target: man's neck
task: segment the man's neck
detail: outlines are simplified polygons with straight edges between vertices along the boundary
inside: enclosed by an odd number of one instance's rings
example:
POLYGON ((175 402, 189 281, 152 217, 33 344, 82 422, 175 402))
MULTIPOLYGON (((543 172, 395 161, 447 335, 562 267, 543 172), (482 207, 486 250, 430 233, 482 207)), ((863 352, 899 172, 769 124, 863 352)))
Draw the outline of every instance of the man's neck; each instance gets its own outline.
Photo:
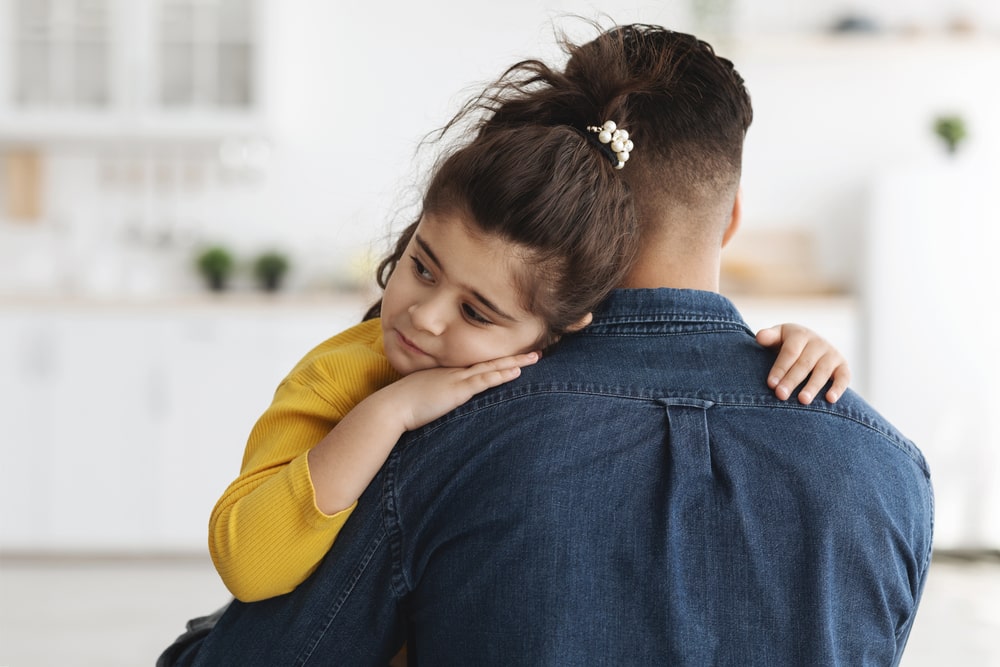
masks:
POLYGON ((679 289, 690 289, 719 292, 719 283, 720 261, 719 253, 714 253, 712 257, 700 256, 694 253, 683 259, 676 258, 667 253, 659 253, 651 249, 643 251, 621 287, 637 289, 665 287, 679 289))
POLYGON ((738 228, 741 198, 737 191, 733 202, 724 202, 697 208, 684 207, 679 204, 655 206, 637 207, 637 213, 645 222, 640 253, 622 286, 628 288, 673 288, 720 292, 721 251, 728 238, 738 228))

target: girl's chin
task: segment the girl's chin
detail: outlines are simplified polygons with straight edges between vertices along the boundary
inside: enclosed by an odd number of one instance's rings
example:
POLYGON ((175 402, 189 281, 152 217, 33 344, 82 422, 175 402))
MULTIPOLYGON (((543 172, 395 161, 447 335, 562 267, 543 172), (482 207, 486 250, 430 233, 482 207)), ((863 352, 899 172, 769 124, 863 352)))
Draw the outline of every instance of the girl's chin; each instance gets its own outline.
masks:
POLYGON ((391 348, 386 346, 386 357, 393 368, 399 375, 407 375, 416 371, 432 367, 431 365, 423 365, 416 362, 408 352, 397 348, 391 348))

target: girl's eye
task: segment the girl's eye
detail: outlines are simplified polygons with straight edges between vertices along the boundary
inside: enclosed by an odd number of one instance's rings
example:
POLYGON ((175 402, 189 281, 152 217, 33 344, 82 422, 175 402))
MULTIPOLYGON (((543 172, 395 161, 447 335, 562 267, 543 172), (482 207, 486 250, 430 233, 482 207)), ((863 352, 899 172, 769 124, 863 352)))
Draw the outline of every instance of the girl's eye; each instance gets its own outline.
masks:
POLYGON ((425 280, 432 280, 433 278, 432 274, 420 260, 415 256, 410 256, 414 264, 414 270, 417 276, 425 280))
POLYGON ((476 310, 468 304, 463 304, 462 309, 465 316, 470 320, 478 324, 491 325, 493 322, 484 317, 476 310))

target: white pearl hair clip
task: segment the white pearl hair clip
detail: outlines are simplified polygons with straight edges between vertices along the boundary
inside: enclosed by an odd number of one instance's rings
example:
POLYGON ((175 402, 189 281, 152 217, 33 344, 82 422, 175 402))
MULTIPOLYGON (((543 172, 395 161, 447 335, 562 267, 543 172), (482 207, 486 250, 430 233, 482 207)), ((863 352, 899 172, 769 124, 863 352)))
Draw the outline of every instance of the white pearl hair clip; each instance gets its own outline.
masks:
POLYGON ((629 138, 629 133, 623 129, 618 129, 615 122, 610 120, 605 122, 602 126, 587 126, 586 130, 597 133, 597 137, 601 144, 606 144, 618 159, 615 169, 621 169, 628 160, 634 147, 633 143, 629 138))

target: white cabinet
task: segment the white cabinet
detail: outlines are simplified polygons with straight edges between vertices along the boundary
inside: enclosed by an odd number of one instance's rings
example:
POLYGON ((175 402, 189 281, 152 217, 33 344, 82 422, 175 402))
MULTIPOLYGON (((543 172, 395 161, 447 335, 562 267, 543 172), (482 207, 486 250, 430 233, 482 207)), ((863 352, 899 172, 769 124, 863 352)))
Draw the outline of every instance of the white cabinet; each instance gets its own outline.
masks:
POLYGON ((259 134, 263 123, 262 0, 0 0, 0 139, 33 140, 106 138, 110 137, 195 138, 259 134))
POLYGON ((350 301, 324 305, 247 305, 23 307, 0 312, 0 551, 205 551, 208 515, 220 494, 238 473, 246 438, 255 420, 267 406, 279 381, 314 344, 358 321, 363 307, 350 301))
POLYGON ((1000 364, 994 354, 1000 317, 1000 265, 995 256, 1000 240, 994 194, 1000 175, 1000 164, 994 159, 968 159, 960 155, 956 159, 898 169, 881 177, 874 192, 868 242, 866 292, 871 351, 871 389, 878 407, 921 447, 930 465, 936 500, 935 543, 938 549, 998 549, 1000 543, 1000 424, 996 417, 1000 364))
POLYGON ((25 0, 8 0, 5 6, 9 38, 5 43, 10 68, 7 73, 10 82, 8 102, 15 109, 63 108, 80 109, 107 108, 111 104, 112 73, 111 62, 113 30, 109 1, 77 2, 73 0, 54 0, 50 2, 33 2, 25 0))
MULTIPOLYGON (((247 436, 257 418, 267 406, 279 381, 308 350, 329 336, 359 321, 365 306, 358 300, 242 302, 236 297, 190 303, 130 306, 109 304, 0 305, 0 551, 160 552, 206 550, 208 514, 221 493, 238 473, 247 436)), ((856 358, 856 307, 851 299, 768 299, 743 297, 734 299, 754 328, 790 321, 806 323, 837 344, 852 361, 856 358)))
POLYGON ((144 511, 150 487, 149 457, 146 448, 150 440, 154 440, 165 416, 157 404, 163 390, 163 369, 147 351, 160 348, 159 331, 153 322, 131 320, 118 314, 97 318, 76 314, 49 322, 55 334, 54 358, 58 369, 47 397, 47 465, 45 502, 40 502, 46 541, 62 541, 75 548, 96 541, 119 547, 125 535, 147 536, 151 528, 144 511))
POLYGON ((162 399, 155 402, 163 416, 152 414, 147 418, 159 421, 155 441, 149 443, 151 455, 149 482, 155 490, 152 509, 156 528, 146 542, 153 548, 204 549, 207 542, 207 525, 210 511, 228 484, 238 475, 247 436, 256 420, 267 407, 279 382, 308 350, 329 336, 360 321, 361 308, 347 307, 273 311, 267 308, 237 309, 223 314, 205 311, 163 315, 161 323, 171 347, 162 351, 164 386, 162 399))
POLYGON ((47 530, 47 509, 42 508, 51 492, 48 473, 50 458, 51 431, 56 412, 50 400, 53 385, 60 380, 61 365, 57 355, 60 333, 53 330, 47 317, 29 318, 4 314, 0 319, 0 457, 0 536, 4 546, 21 541, 25 536, 36 535, 40 539, 47 530))

